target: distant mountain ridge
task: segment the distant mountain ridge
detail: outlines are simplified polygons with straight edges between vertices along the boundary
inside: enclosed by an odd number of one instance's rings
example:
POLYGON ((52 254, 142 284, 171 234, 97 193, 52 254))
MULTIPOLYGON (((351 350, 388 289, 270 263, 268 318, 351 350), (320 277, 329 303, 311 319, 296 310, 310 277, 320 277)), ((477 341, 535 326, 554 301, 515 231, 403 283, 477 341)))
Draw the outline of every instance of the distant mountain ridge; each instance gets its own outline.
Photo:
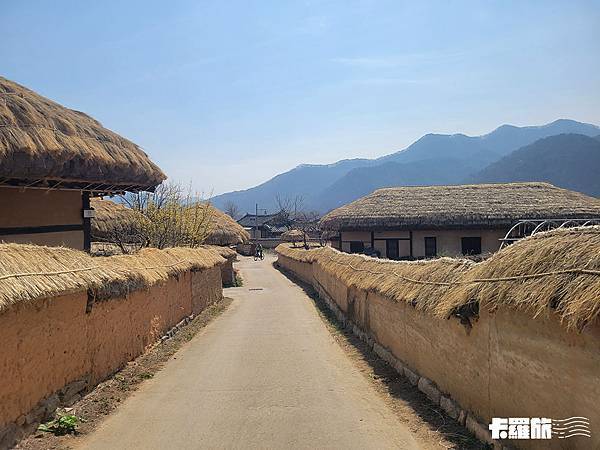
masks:
POLYGON ((498 160, 472 176, 467 181, 478 183, 490 182, 545 181, 555 185, 594 196, 600 196, 600 139, 578 134, 562 134, 541 139, 529 145, 523 147, 498 160))
POLYGON ((255 203, 272 213, 276 208, 276 196, 286 197, 303 196, 306 207, 323 213, 363 196, 378 188, 400 185, 448 184, 460 183, 519 148, 531 144, 540 139, 561 134, 576 134, 594 137, 600 135, 600 127, 567 119, 561 119, 545 125, 521 127, 502 125, 490 133, 480 136, 429 134, 425 135, 403 150, 375 159, 348 159, 325 165, 303 164, 289 171, 276 176, 266 182, 252 188, 218 195, 211 199, 214 205, 223 209, 228 202, 233 202, 244 212, 254 211, 255 203))

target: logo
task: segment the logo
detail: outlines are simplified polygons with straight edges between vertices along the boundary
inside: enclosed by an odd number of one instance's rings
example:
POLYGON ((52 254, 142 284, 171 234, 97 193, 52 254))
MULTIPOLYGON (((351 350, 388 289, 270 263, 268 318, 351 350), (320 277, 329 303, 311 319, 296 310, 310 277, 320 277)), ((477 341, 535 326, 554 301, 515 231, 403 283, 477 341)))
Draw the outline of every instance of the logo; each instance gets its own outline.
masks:
POLYGON ((589 419, 582 417, 572 417, 564 419, 536 418, 493 418, 489 428, 493 439, 564 439, 576 436, 581 436, 591 438, 590 423, 589 419))

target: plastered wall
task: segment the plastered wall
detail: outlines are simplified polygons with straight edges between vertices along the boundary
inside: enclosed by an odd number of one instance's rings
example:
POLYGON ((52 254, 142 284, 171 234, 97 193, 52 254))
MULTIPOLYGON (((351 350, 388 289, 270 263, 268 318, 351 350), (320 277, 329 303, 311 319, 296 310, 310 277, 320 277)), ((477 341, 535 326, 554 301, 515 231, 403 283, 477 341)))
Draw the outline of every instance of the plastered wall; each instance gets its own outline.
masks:
POLYGON ((455 318, 443 320, 417 310, 409 304, 395 302, 379 294, 347 286, 317 262, 307 263, 279 255, 278 264, 305 282, 312 284, 320 295, 328 297, 341 309, 350 320, 414 372, 433 381, 442 393, 453 400, 486 427, 493 417, 545 417, 557 419, 579 416, 590 418, 593 438, 577 437, 563 440, 555 439, 547 441, 509 441, 512 446, 528 449, 600 449, 600 325, 596 323, 579 333, 566 330, 551 312, 534 319, 522 312, 504 308, 491 312, 482 307, 478 318, 467 327, 455 318))
POLYGON ((33 303, 18 303, 0 314, 0 340, 3 344, 0 360, 0 442, 5 428, 10 425, 26 426, 31 412, 42 401, 74 381, 83 382, 88 389, 108 377, 129 361, 140 355, 176 324, 193 313, 198 314, 209 305, 219 301, 222 296, 221 268, 217 266, 199 271, 185 272, 165 282, 131 294, 96 303, 86 312, 88 297, 86 292, 82 292, 39 300, 33 303))
MULTIPOLYGON (((62 225, 76 225, 83 224, 82 209, 82 195, 80 191, 32 189, 24 189, 0 187, 0 228, 32 227, 62 225)), ((0 242, 28 243, 32 244, 54 246, 65 246, 77 249, 83 249, 84 234, 82 229, 75 231, 65 231, 48 233, 18 234, 0 235, 0 242)))

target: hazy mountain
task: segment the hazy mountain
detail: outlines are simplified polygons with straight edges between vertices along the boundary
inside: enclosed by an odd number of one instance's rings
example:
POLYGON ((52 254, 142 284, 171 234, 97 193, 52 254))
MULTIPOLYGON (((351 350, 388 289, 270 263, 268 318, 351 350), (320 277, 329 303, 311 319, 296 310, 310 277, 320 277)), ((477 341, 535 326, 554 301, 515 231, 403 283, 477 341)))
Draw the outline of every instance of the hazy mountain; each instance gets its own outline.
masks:
POLYGON ((267 209, 269 213, 275 212, 276 206, 276 196, 289 197, 302 196, 306 205, 315 203, 313 197, 331 184, 332 180, 338 179, 354 168, 373 164, 373 160, 363 159, 344 160, 328 165, 313 165, 305 164, 278 175, 264 183, 252 188, 223 194, 213 197, 211 201, 216 206, 222 210, 229 201, 236 204, 242 212, 254 212, 256 203, 262 209, 267 209))
POLYGON ((445 184, 461 182, 471 174, 484 168, 493 162, 521 147, 532 143, 541 138, 566 133, 576 133, 589 136, 600 135, 600 128, 594 125, 562 119, 543 126, 518 127, 510 125, 503 125, 486 135, 472 137, 461 134, 448 135, 438 134, 427 134, 403 150, 377 159, 360 159, 344 160, 330 165, 301 165, 253 188, 224 194, 214 197, 213 204, 222 209, 228 201, 235 202, 242 211, 254 211, 256 203, 272 212, 276 208, 275 195, 288 196, 302 195, 308 208, 324 212, 365 195, 380 187, 399 185, 445 184))
POLYGON ((542 181, 546 181, 558 186, 600 197, 600 139, 578 134, 562 134, 542 139, 515 151, 495 162, 468 179, 473 182, 542 181))

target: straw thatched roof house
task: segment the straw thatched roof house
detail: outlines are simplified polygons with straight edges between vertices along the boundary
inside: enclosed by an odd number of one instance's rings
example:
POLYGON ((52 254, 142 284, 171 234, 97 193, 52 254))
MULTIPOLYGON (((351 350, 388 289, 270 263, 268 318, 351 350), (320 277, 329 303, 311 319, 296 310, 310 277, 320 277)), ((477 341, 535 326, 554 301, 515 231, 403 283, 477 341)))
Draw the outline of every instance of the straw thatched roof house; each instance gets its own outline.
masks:
POLYGON ((237 222, 227 214, 211 206, 211 224, 209 233, 205 241, 206 244, 224 246, 242 244, 248 242, 250 238, 249 233, 237 222))
POLYGON ((282 213, 270 214, 251 214, 247 213, 237 221, 240 225, 250 233, 252 239, 263 238, 279 238, 288 228, 285 223, 282 223, 282 213))
POLYGON ((83 113, 66 108, 16 83, 0 77, 0 241, 23 242, 50 245, 63 245, 79 249, 90 249, 90 196, 129 191, 151 191, 166 178, 163 173, 136 144, 103 127, 100 123, 83 113))
POLYGON ((340 239, 336 246, 344 251, 355 253, 375 253, 391 259, 404 259, 489 253, 498 250, 501 240, 513 223, 521 219, 555 219, 600 218, 600 200, 544 183, 508 183, 503 184, 403 187, 380 189, 358 200, 332 211, 321 219, 322 229, 339 233, 340 239))
MULTIPOLYGON (((91 203, 95 213, 91 226, 91 233, 93 242, 125 243, 132 244, 138 244, 140 238, 139 225, 143 219, 137 212, 121 204, 108 200, 94 198, 91 203)), ((233 218, 209 204, 209 218, 208 233, 204 243, 211 245, 226 246, 244 243, 249 240, 249 234, 233 218)))

